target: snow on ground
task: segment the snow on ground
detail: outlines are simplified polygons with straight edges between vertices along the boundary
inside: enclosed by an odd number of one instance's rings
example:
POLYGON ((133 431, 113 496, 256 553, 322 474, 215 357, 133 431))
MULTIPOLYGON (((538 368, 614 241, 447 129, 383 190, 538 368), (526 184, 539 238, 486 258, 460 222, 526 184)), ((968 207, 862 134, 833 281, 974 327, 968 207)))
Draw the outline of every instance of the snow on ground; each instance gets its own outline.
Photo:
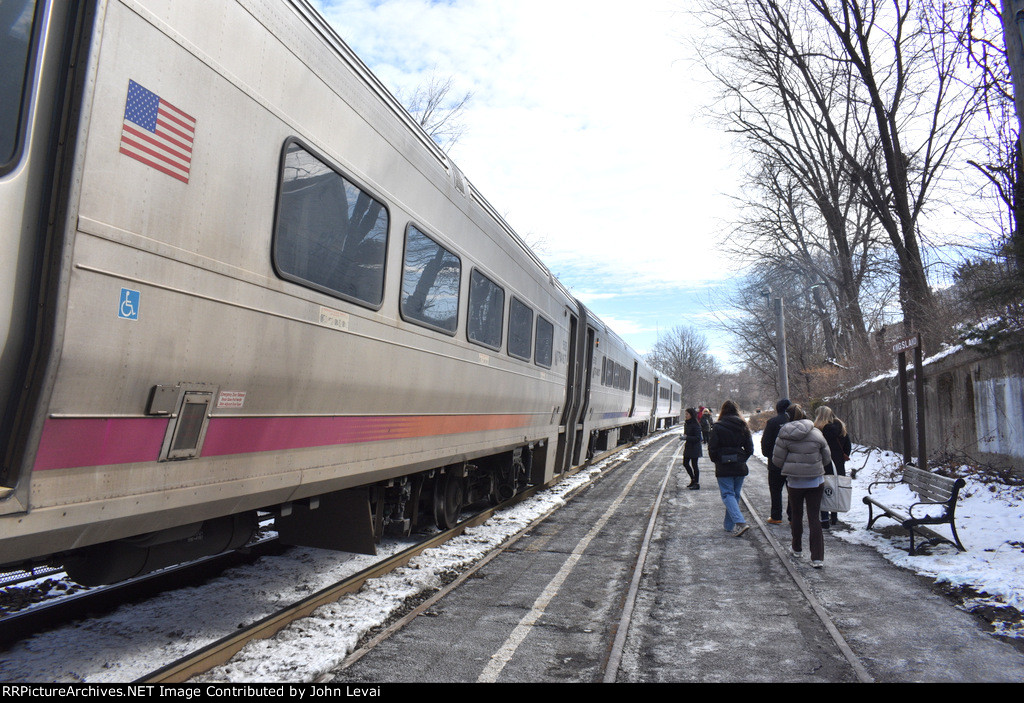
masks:
MULTIPOLYGON (((439 588, 438 574, 469 565, 537 518, 562 502, 560 497, 600 472, 601 465, 496 518, 456 540, 421 556, 407 567, 364 587, 359 593, 316 611, 313 616, 293 625, 273 639, 248 645, 230 662, 197 680, 213 682, 250 682, 274 680, 313 680, 342 661, 354 648, 360 636, 401 606, 403 600, 420 589, 439 588)), ((861 500, 870 482, 889 479, 901 460, 893 453, 865 447, 855 447, 855 456, 846 466, 859 469, 853 484, 853 506, 842 518, 853 530, 832 530, 835 537, 871 546, 895 564, 953 585, 964 585, 990 595, 997 604, 1024 610, 1024 488, 981 484, 969 477, 957 510, 958 532, 968 551, 963 554, 951 546, 936 546, 930 555, 907 556, 908 539, 894 538, 862 528, 867 522, 867 507, 861 500)), ((883 502, 905 506, 916 500, 908 488, 901 486, 891 490, 874 487, 873 496, 885 490, 883 502)), ((1024 637, 1024 629, 1000 631, 1005 636, 1024 637)))
MULTIPOLYGON (((376 558, 302 549, 243 568, 234 569, 198 589, 184 589, 135 605, 126 605, 110 616, 32 638, 13 647, 0 662, 0 681, 97 682, 128 682, 217 639, 241 624, 249 623, 369 566, 376 558)), ((365 633, 382 625, 412 597, 439 589, 449 575, 470 565, 541 516, 564 504, 566 495, 590 481, 607 467, 598 463, 441 546, 425 552, 405 566, 280 631, 274 638, 249 644, 228 663, 201 677, 199 681, 220 682, 313 681, 342 662, 365 633)), ((889 479, 901 460, 896 454, 858 446, 847 470, 857 468, 851 510, 840 518, 853 529, 830 531, 834 537, 870 546, 897 565, 955 586, 962 585, 989 595, 996 604, 1024 610, 1024 488, 987 483, 965 471, 967 482, 957 512, 958 531, 968 551, 964 553, 945 545, 932 548, 930 555, 907 556, 909 539, 884 535, 879 529, 865 530, 868 508, 860 501, 871 481, 889 479)), ((883 501, 906 505, 914 499, 905 487, 876 489, 886 492, 883 501)), ((381 554, 393 554, 408 545, 395 541, 381 547, 381 554)), ((1024 637, 1021 628, 999 634, 1024 637)), ((646 442, 627 451, 627 456, 643 447, 646 442)), ((895 523, 882 519, 875 527, 895 523)))
MULTIPOLYGON (((894 540, 879 533, 877 528, 896 522, 881 518, 870 531, 863 529, 868 520, 868 506, 861 501, 870 482, 880 480, 893 480, 894 470, 902 463, 902 457, 890 452, 860 447, 868 456, 856 453, 847 470, 867 461, 853 482, 853 498, 850 512, 845 513, 844 520, 856 529, 835 532, 840 539, 873 547, 894 564, 933 578, 939 582, 967 586, 990 595, 1003 605, 1024 611, 1024 487, 982 481, 965 466, 957 473, 965 478, 967 485, 961 492, 955 518, 958 534, 967 551, 961 552, 949 544, 931 548, 931 554, 910 556, 907 551, 910 538, 894 540)), ((875 486, 870 494, 887 505, 908 506, 918 499, 907 486, 900 484, 895 487, 875 486)), ((948 525, 931 526, 942 535, 953 537, 948 525)))
MULTIPOLYGON (((854 444, 854 454, 846 466, 847 475, 857 468, 850 511, 839 516, 852 530, 832 530, 831 534, 846 541, 870 546, 896 565, 953 586, 965 586, 990 596, 989 604, 1024 610, 1024 486, 1009 486, 986 480, 968 467, 961 467, 954 473, 965 478, 967 485, 961 490, 955 520, 959 537, 968 551, 960 553, 953 545, 939 545, 929 549, 930 554, 908 555, 909 537, 895 537, 881 533, 886 526, 899 526, 893 519, 880 518, 869 531, 864 529, 868 521, 868 507, 862 500, 872 482, 897 480, 903 457, 895 453, 854 444)), ((875 486, 870 495, 887 505, 905 508, 920 499, 903 483, 893 487, 875 486)), ((1005 636, 1024 637, 1024 627, 997 632, 1005 636)), ((948 525, 930 526, 941 535, 953 537, 948 525)), ((925 508, 932 514, 941 514, 941 508, 925 508)), ((755 437, 755 446, 759 447, 759 433, 755 437)), ((917 507, 914 514, 922 514, 917 507)))
MULTIPOLYGON (((471 565, 539 518, 564 504, 564 496, 589 482, 606 467, 603 462, 576 474, 528 500, 496 515, 481 526, 466 529, 464 534, 424 553, 385 576, 369 581, 356 593, 344 597, 335 603, 320 607, 308 617, 294 623, 270 639, 251 642, 235 655, 230 662, 194 679, 195 683, 236 683, 278 681, 313 681, 337 667, 355 648, 362 635, 387 622, 391 614, 400 612, 406 600, 442 588, 445 575, 459 571, 471 565)), ((632 454, 647 442, 627 450, 632 454)))
MULTIPOLYGON (((127 604, 108 616, 38 635, 9 649, 0 660, 0 682, 130 682, 217 640, 234 629, 259 620, 412 545, 410 540, 394 540, 379 545, 376 557, 294 547, 282 556, 262 559, 252 566, 234 568, 200 587, 179 589, 137 604, 127 604)), ((539 518, 564 504, 568 494, 588 483, 608 467, 606 461, 585 469, 439 547, 433 548, 388 575, 368 582, 357 592, 316 610, 312 615, 282 630, 272 639, 247 645, 230 663, 203 676, 202 681, 311 681, 338 665, 352 651, 362 635, 383 624, 411 597, 440 588, 448 575, 473 563, 539 518)), ((657 438, 653 437, 626 451, 626 458, 657 438)))

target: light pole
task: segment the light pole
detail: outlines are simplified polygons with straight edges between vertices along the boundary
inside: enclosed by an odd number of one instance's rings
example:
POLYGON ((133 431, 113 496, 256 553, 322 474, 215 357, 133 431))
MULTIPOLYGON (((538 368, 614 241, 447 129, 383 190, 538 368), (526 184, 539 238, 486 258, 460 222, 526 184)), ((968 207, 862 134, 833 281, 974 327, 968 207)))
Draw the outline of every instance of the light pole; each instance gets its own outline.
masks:
POLYGON ((784 311, 784 302, 781 296, 772 298, 772 291, 769 286, 763 291, 763 295, 774 302, 776 330, 776 347, 779 378, 780 398, 789 398, 789 391, 784 311))

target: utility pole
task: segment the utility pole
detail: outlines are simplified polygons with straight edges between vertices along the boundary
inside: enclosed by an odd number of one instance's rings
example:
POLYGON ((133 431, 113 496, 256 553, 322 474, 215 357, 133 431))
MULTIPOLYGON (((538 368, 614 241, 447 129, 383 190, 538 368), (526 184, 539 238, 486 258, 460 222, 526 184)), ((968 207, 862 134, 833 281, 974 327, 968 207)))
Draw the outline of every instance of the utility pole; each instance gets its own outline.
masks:
POLYGON ((789 398, 789 391, 786 344, 783 297, 772 297, 771 287, 766 287, 761 293, 767 299, 773 301, 774 306, 776 329, 776 346, 779 380, 779 386, 780 398, 789 398))
POLYGON ((784 313, 784 305, 782 296, 774 298, 774 306, 776 321, 776 343, 780 382, 780 397, 789 399, 788 368, 787 361, 786 340, 784 313))
MULTIPOLYGON (((1002 0, 1002 16, 1004 41, 1014 89, 1015 104, 1019 125, 1020 133, 1024 133, 1024 0, 1002 0)), ((1024 141, 1023 139, 1020 149, 1024 150, 1024 141)))

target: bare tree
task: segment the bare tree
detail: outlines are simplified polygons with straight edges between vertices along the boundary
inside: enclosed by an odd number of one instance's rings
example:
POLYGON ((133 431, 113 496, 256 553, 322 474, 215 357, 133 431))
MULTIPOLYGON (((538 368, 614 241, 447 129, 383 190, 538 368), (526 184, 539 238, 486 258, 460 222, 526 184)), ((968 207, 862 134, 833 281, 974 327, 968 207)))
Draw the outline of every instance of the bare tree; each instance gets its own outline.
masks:
MULTIPOLYGON (((1010 324, 1019 326, 1024 320, 1024 238, 1020 224, 1024 219, 1024 160, 1021 156, 1019 114, 1015 107, 1013 63, 1024 79, 1024 58, 1014 9, 1024 9, 1024 0, 956 0, 949 2, 950 13, 936 30, 956 38, 977 70, 976 86, 987 119, 980 121, 972 144, 976 155, 967 161, 983 178, 982 185, 968 192, 967 196, 977 212, 968 213, 989 239, 982 238, 970 247, 974 255, 960 265, 954 275, 955 290, 950 291, 962 309, 973 312, 973 322, 982 321, 982 327, 992 326, 988 318, 1000 318, 995 328, 1010 324)), ((982 330, 968 329, 970 336, 978 336, 982 330)))
POLYGON ((844 359, 856 356, 867 347, 869 334, 864 310, 873 308, 872 300, 864 300, 865 293, 874 288, 871 284, 891 271, 880 245, 875 219, 849 192, 849 183, 836 182, 824 197, 816 196, 823 191, 806 187, 814 179, 765 154, 758 170, 750 175, 740 211, 741 219, 728 245, 737 255, 753 261, 756 268, 773 270, 793 281, 798 289, 809 292, 824 335, 825 355, 831 359, 844 359))
POLYGON ((426 84, 420 86, 408 97, 399 94, 399 98, 409 112, 433 140, 447 153, 465 133, 466 127, 462 120, 466 108, 472 97, 472 93, 459 94, 454 92, 454 77, 441 78, 436 73, 432 73, 426 84))
MULTIPOLYGON (((820 302, 799 269, 769 261, 762 261, 747 271, 742 283, 726 298, 708 306, 719 311, 717 326, 733 336, 733 360, 764 389, 773 389, 767 395, 775 394, 781 386, 778 376, 779 366, 777 361, 775 318, 767 291, 771 287, 771 297, 779 296, 785 299, 786 344, 791 397, 809 401, 834 392, 840 384, 864 378, 865 374, 891 362, 891 354, 880 354, 871 346, 861 350, 855 358, 844 363, 838 363, 828 355, 827 329, 823 326, 818 310, 820 302)), ((880 300, 887 300, 885 290, 874 291, 880 300)), ((870 325, 879 326, 873 319, 870 325)))
MULTIPOLYGON (((752 156, 738 210, 741 218, 727 246, 739 256, 803 279, 803 288, 810 292, 821 325, 828 359, 859 357, 868 344, 869 334, 861 297, 872 278, 888 273, 882 233, 869 209, 863 205, 860 189, 845 158, 818 125, 813 100, 801 77, 780 49, 780 38, 760 26, 755 8, 748 5, 711 0, 704 3, 704 20, 716 29, 716 39, 705 46, 704 63, 720 87, 719 113, 729 130, 739 135, 752 156)), ((840 63, 819 77, 830 85, 825 92, 832 113, 844 112, 842 128, 849 144, 866 152, 864 113, 851 108, 848 98, 853 89, 851 74, 840 63)))
POLYGON ((715 387, 717 377, 721 372, 718 362, 709 351, 709 345, 704 335, 690 327, 678 326, 659 336, 652 350, 645 357, 647 363, 678 381, 681 385, 684 402, 692 404, 708 402, 715 387))
POLYGON ((945 13, 945 6, 925 0, 752 0, 744 3, 704 0, 715 26, 747 39, 749 46, 736 45, 736 51, 747 49, 773 70, 749 82, 760 91, 775 91, 786 106, 785 120, 806 139, 793 144, 800 159, 808 143, 819 144, 840 160, 858 197, 885 231, 899 270, 900 300, 907 326, 923 331, 934 303, 924 267, 920 229, 922 216, 938 180, 950 165, 973 111, 973 91, 956 79, 964 54, 958 44, 928 30, 922 19, 926 12, 945 13))

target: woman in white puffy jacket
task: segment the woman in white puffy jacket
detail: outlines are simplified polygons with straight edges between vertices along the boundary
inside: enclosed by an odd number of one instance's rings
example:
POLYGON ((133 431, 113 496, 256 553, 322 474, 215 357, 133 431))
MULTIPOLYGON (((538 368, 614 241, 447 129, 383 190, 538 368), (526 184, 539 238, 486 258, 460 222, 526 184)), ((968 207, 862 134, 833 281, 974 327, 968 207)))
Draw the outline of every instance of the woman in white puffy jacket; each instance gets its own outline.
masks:
POLYGON ((791 514, 792 554, 799 559, 802 555, 802 529, 805 504, 808 522, 811 565, 820 569, 824 563, 824 542, 820 514, 825 468, 832 461, 828 444, 823 435, 806 416, 800 405, 792 404, 787 410, 793 420, 781 426, 771 462, 786 476, 791 514))

